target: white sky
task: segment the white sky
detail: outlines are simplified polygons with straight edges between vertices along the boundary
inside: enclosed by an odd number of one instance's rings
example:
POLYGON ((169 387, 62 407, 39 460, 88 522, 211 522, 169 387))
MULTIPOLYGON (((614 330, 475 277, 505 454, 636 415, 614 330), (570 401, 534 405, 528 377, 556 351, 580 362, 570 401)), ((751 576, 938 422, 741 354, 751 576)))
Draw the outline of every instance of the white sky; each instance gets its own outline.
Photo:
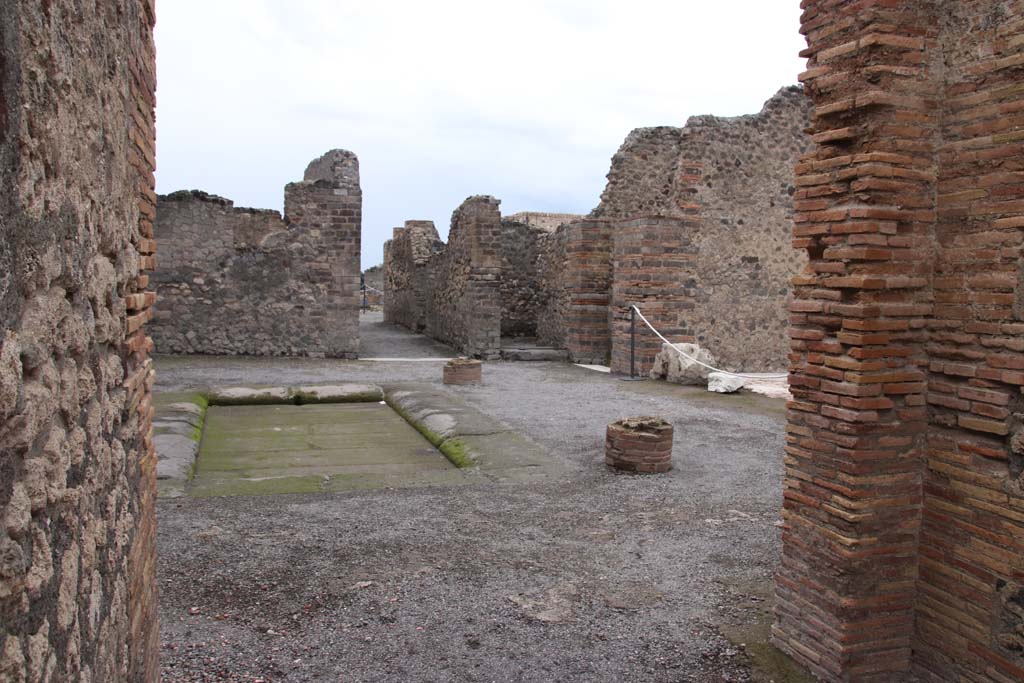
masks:
POLYGON ((753 114, 782 86, 792 84, 802 69, 799 0, 432 0, 169 0, 158 4, 157 42, 158 54, 158 192, 199 189, 231 198, 237 206, 282 209, 284 184, 300 178, 308 162, 331 148, 347 148, 359 155, 363 196, 363 268, 381 262, 383 242, 407 219, 432 219, 445 239, 452 211, 469 195, 488 194, 501 198, 503 215, 523 210, 586 213, 598 203, 611 157, 631 129, 642 126, 683 125, 690 114, 753 114))

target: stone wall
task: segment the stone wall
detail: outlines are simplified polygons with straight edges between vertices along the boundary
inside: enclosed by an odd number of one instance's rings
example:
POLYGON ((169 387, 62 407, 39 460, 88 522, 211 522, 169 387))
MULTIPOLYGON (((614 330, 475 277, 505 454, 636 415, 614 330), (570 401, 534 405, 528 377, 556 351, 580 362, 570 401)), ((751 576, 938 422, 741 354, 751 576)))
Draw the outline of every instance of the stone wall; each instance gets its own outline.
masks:
POLYGON ((161 266, 152 276, 159 299, 156 319, 150 327, 158 352, 177 353, 314 356, 353 358, 358 354, 358 308, 359 304, 361 199, 357 158, 350 152, 335 150, 310 163, 303 180, 285 187, 285 218, 273 211, 234 207, 231 201, 196 191, 161 196, 157 203, 156 234, 161 247, 161 266))
POLYGON ((384 268, 382 264, 378 264, 363 271, 362 276, 362 281, 365 286, 362 302, 369 306, 382 306, 383 302, 384 278, 384 268))
POLYGON ((403 228, 394 228, 392 240, 387 241, 384 246, 384 317, 386 321, 402 325, 416 332, 425 332, 427 325, 426 317, 428 296, 432 286, 430 266, 430 259, 443 250, 444 246, 433 223, 429 221, 406 221, 403 228))
POLYGON ((555 231, 561 225, 581 219, 585 217, 577 214, 536 212, 524 211, 502 217, 504 220, 512 222, 525 224, 533 227, 538 228, 550 233, 555 231))
POLYGON ((802 79, 815 106, 814 149, 797 167, 795 245, 810 255, 810 267, 794 280, 790 414, 787 446, 782 563, 778 573, 775 642, 827 681, 906 681, 912 672, 923 681, 1024 681, 1024 466, 1021 418, 1024 381, 1024 329, 1020 309, 1024 215, 1023 67, 1024 1, 872 3, 807 0, 803 20, 809 63, 802 79))
POLYGON ((500 354, 501 294, 499 284, 502 267, 502 250, 500 201, 488 196, 469 197, 453 214, 448 245, 440 244, 432 222, 410 221, 405 228, 396 228, 392 239, 385 244, 385 319, 423 333, 453 346, 466 355, 486 359, 497 358, 500 354))
POLYGON ((685 310, 686 324, 698 343, 711 351, 722 365, 735 370, 768 371, 785 367, 788 358, 786 304, 789 297, 789 279, 801 270, 807 258, 789 247, 794 187, 793 165, 812 143, 803 130, 809 125, 809 103, 799 87, 781 89, 756 115, 727 118, 708 116, 691 117, 684 128, 659 127, 634 130, 613 158, 606 189, 592 216, 613 219, 669 217, 685 220, 692 226, 688 237, 696 254, 691 297, 685 310))
POLYGON ((0 4, 0 309, 4 330, 0 345, 0 629, 0 679, 7 681, 154 681, 158 680, 155 561, 155 455, 151 439, 151 343, 142 328, 153 310, 145 272, 153 270, 154 162, 154 8, 151 0, 127 1, 108 11, 69 0, 10 0, 0 4))
POLYGON ((618 373, 646 376, 653 366, 655 357, 662 348, 662 342, 642 321, 637 320, 634 334, 631 313, 634 304, 657 330, 672 342, 681 343, 694 341, 690 320, 697 288, 694 276, 697 253, 692 240, 695 226, 682 219, 662 217, 617 221, 612 224, 612 296, 610 313, 611 335, 611 371, 618 373))
POLYGON ((584 219, 561 226, 552 237, 542 268, 542 282, 548 296, 538 318, 538 339, 544 343, 568 350, 571 359, 576 362, 608 364, 611 356, 610 311, 613 277, 612 248, 612 222, 599 219, 584 219))
POLYGON ((544 226, 503 218, 501 224, 502 268, 500 280, 501 307, 500 320, 500 332, 502 337, 536 337, 539 317, 551 293, 544 287, 542 265, 547 260, 552 240, 552 231, 544 226))
MULTIPOLYGON (((639 303, 659 330, 674 342, 695 341, 708 348, 726 369, 749 371, 779 370, 787 364, 789 279, 805 265, 807 256, 790 249, 794 186, 793 164, 812 144, 803 129, 809 124, 809 103, 799 87, 782 88, 758 114, 734 118, 692 117, 684 128, 661 127, 633 130, 614 157, 600 204, 586 220, 571 214, 524 212, 505 217, 502 227, 503 266, 500 275, 501 335, 536 337, 539 343, 566 349, 575 362, 612 363, 616 372, 628 371, 629 305, 639 303)), ((393 266, 391 317, 413 329, 425 329, 424 323, 409 319, 409 311, 423 311, 421 302, 411 303, 406 266, 393 266)), ((660 342, 644 327, 638 371, 649 369, 660 342)), ((396 253, 406 249, 396 242, 396 253)))

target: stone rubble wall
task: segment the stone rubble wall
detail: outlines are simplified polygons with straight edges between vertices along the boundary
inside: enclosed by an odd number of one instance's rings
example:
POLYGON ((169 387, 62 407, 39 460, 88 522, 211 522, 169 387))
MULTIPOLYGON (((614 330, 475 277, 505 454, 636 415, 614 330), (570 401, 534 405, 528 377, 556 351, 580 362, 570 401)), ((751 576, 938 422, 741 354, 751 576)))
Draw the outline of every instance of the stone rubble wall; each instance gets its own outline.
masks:
POLYGON ((1024 680, 1024 436, 1021 425, 1024 352, 1022 312, 1024 221, 1024 89, 1024 1, 862 3, 857 1, 806 0, 802 19, 809 67, 801 78, 814 105, 813 150, 797 164, 793 245, 809 254, 809 267, 795 278, 791 315, 791 377, 781 565, 777 574, 774 642, 825 681, 966 681, 991 683, 1024 680))
POLYGON ((404 228, 394 228, 393 238, 384 244, 384 320, 402 325, 415 332, 423 332, 427 326, 426 312, 428 299, 432 286, 429 262, 432 257, 443 250, 444 246, 433 223, 429 221, 406 221, 404 228))
POLYGON ((399 324, 449 344, 468 356, 492 360, 500 355, 502 232, 499 200, 488 196, 469 197, 453 214, 447 246, 440 242, 432 223, 421 221, 409 221, 404 228, 395 228, 393 238, 385 244, 385 320, 399 324))
POLYGON ((369 306, 382 306, 383 302, 384 280, 384 270, 383 265, 377 265, 364 270, 362 274, 363 282, 367 287, 363 301, 369 306))
POLYGON ((524 211, 504 216, 502 220, 528 225, 552 233, 560 226, 567 223, 582 219, 585 217, 577 214, 536 212, 524 211))
POLYGON ((160 353, 178 353, 306 356, 352 358, 358 355, 358 317, 360 273, 361 196, 357 159, 351 152, 335 150, 310 163, 302 182, 292 183, 285 188, 285 219, 274 211, 233 207, 232 201, 192 190, 159 197, 155 230, 161 246, 161 266, 153 275, 159 301, 151 332, 160 353))
POLYGON ((0 4, 0 316, 4 325, 0 346, 0 557, 0 681, 126 681, 148 683, 158 680, 155 560, 155 454, 152 443, 151 342, 144 330, 154 299, 146 273, 154 270, 154 114, 155 58, 152 35, 155 18, 152 0, 125 1, 109 12, 68 0, 10 0, 0 4))
POLYGON ((809 125, 809 103, 799 87, 783 88, 757 114, 731 118, 692 116, 684 128, 659 127, 633 130, 613 158, 607 186, 592 217, 625 220, 649 217, 677 218, 694 224, 689 237, 697 254, 692 278, 693 296, 686 307, 687 327, 700 345, 710 350, 726 368, 745 371, 773 371, 787 365, 786 313, 791 277, 800 272, 807 258, 789 247, 795 187, 793 165, 812 143, 803 130, 809 125))
POLYGON ((711 116, 691 117, 681 139, 680 195, 699 208, 700 226, 692 234, 697 254, 693 308, 687 314, 687 323, 700 347, 709 349, 724 366, 737 371, 784 371, 788 363, 788 317, 786 313, 793 276, 801 273, 807 262, 806 254, 791 248, 795 162, 813 146, 805 131, 810 123, 810 103, 800 88, 785 88, 767 102, 759 114, 725 119, 711 116))
POLYGON ((501 268, 501 219, 498 200, 488 196, 469 197, 453 214, 447 247, 430 260, 430 280, 433 286, 428 295, 426 308, 427 334, 453 346, 469 356, 486 360, 500 357, 500 321, 501 309, 499 283, 501 268))
POLYGON ((536 337, 538 333, 538 319, 550 293, 544 286, 542 269, 553 241, 551 231, 545 228, 503 217, 501 224, 502 256, 502 269, 500 283, 501 305, 500 332, 502 337, 536 337))
MULTIPOLYGON (((659 330, 675 342, 696 342, 709 349, 727 370, 776 371, 786 367, 790 278, 803 268, 807 257, 789 248, 795 187, 793 165, 812 143, 804 131, 809 124, 810 106, 800 87, 782 88, 758 114, 733 118, 692 117, 684 128, 663 127, 634 130, 614 156, 599 206, 586 219, 570 214, 523 212, 504 217, 499 243, 502 248, 500 333, 504 336, 535 337, 538 343, 568 350, 573 361, 612 364, 617 372, 623 371, 627 336, 630 303, 641 304, 659 330), (642 237, 648 228, 655 237, 642 237)), ((430 314, 430 304, 412 300, 410 262, 404 244, 398 239, 391 248, 391 304, 385 316, 418 331, 428 329, 423 317, 430 314)), ((647 371, 661 343, 644 327, 640 371, 647 371)), ((429 281, 424 285, 433 292, 437 282, 429 281)))

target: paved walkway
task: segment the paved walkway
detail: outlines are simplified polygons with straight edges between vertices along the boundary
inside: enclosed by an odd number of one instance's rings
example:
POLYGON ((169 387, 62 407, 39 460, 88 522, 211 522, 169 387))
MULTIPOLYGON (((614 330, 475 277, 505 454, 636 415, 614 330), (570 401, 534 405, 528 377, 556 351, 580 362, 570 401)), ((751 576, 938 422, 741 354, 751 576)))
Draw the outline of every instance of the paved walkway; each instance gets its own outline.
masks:
POLYGON ((385 358, 417 359, 422 358, 450 358, 458 355, 451 347, 419 334, 415 334, 398 325, 384 322, 382 312, 367 311, 360 314, 360 359, 385 358))

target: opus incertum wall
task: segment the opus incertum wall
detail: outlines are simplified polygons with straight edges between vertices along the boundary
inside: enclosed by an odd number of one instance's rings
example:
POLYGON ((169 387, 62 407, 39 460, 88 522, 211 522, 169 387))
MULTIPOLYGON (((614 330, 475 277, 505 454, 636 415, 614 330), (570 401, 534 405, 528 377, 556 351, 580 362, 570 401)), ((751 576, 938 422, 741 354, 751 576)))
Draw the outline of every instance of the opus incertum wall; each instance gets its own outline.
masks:
POLYGON ((448 244, 441 243, 432 222, 426 221, 409 221, 404 228, 394 228, 394 237, 385 244, 384 316, 386 320, 400 324, 452 345, 468 356, 486 359, 496 359, 500 353, 502 241, 499 200, 488 196, 475 196, 469 198, 453 212, 448 244))
POLYGON ((234 207, 230 200, 196 191, 178 192, 158 198, 155 228, 161 251, 160 268, 152 275, 159 299, 156 317, 150 328, 158 353, 228 354, 354 358, 358 355, 360 288, 361 196, 358 161, 354 153, 335 149, 310 163, 302 180, 285 186, 285 217, 273 211, 234 207))
POLYGON ((155 563, 155 455, 151 438, 151 343, 142 328, 153 308, 147 273, 154 269, 154 94, 153 1, 121 1, 113 12, 70 0, 6 0, 0 6, 0 320, 0 520, 0 679, 7 681, 154 681, 158 680, 155 563))
POLYGON ((809 255, 809 268, 796 278, 790 339, 792 351, 782 562, 777 575, 775 643, 827 681, 907 681, 911 672, 924 681, 1010 682, 1024 680, 1024 434, 1021 429, 1024 346, 1021 250, 1024 238, 1024 2, 983 0, 971 2, 805 0, 802 31, 807 37, 808 69, 801 77, 814 106, 814 150, 797 164, 795 244, 809 255))

